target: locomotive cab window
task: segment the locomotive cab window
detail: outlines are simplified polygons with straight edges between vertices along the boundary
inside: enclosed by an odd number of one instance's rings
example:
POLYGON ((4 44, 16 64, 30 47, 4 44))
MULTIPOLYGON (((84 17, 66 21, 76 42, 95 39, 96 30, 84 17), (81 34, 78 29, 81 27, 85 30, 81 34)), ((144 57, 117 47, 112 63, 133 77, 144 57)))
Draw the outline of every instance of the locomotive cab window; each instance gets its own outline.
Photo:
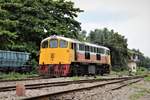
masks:
POLYGON ((99 52, 102 54, 104 54, 104 49, 103 48, 99 48, 99 52))
POLYGON ((60 48, 67 48, 68 46, 68 42, 64 40, 60 40, 60 48))
POLYGON ((108 50, 106 50, 106 54, 109 55, 110 55, 110 51, 108 50))
POLYGON ((57 48, 58 46, 58 40, 56 39, 51 39, 50 42, 50 48, 57 48))
POLYGON ((43 43, 42 41, 41 47, 44 48, 48 48, 48 41, 44 41, 43 43))

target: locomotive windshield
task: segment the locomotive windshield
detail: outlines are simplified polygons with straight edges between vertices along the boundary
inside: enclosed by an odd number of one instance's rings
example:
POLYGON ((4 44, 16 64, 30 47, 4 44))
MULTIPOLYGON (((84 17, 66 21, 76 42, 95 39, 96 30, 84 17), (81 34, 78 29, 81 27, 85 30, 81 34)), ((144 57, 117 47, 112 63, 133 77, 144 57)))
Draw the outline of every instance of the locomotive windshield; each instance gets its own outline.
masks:
POLYGON ((56 39, 51 39, 50 42, 50 48, 57 48, 58 46, 58 40, 56 39))
POLYGON ((68 42, 64 40, 60 40, 60 48, 67 48, 68 44, 68 42))
POLYGON ((48 48, 48 41, 44 41, 42 44, 42 48, 48 48))

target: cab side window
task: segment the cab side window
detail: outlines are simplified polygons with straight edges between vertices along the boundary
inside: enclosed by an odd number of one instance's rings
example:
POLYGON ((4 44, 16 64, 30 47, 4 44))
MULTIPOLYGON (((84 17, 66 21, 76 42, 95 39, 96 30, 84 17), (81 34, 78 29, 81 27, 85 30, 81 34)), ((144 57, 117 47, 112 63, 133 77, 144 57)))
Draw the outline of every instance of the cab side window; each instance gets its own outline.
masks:
POLYGON ((108 50, 106 50, 106 54, 109 55, 110 55, 110 51, 108 50))
POLYGON ((44 48, 48 48, 48 41, 47 40, 43 42, 42 43, 41 47, 44 48))

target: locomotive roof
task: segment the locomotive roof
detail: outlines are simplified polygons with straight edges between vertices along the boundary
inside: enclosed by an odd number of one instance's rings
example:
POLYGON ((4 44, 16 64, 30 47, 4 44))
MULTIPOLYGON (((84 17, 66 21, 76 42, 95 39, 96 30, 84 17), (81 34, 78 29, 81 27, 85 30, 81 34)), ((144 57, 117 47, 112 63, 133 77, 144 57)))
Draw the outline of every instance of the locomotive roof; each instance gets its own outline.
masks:
POLYGON ((86 45, 87 45, 95 47, 102 48, 107 50, 111 50, 110 49, 104 46, 99 45, 86 42, 83 43, 86 45))
POLYGON ((42 42, 49 39, 53 38, 57 38, 65 40, 70 42, 84 44, 90 46, 101 48, 108 50, 111 50, 109 48, 99 45, 86 42, 82 42, 74 39, 68 38, 61 36, 53 35, 49 37, 48 37, 43 40, 42 41, 42 42))

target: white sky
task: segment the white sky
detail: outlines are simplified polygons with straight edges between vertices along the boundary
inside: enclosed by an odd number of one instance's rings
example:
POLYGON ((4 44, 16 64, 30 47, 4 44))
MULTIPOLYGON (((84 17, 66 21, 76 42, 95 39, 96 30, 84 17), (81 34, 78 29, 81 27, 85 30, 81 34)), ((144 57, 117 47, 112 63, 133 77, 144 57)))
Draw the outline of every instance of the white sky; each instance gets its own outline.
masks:
POLYGON ((84 10, 84 12, 79 14, 77 20, 83 24, 81 24, 82 30, 86 30, 88 32, 97 28, 101 29, 105 27, 106 27, 109 29, 114 29, 115 32, 118 32, 123 35, 128 39, 128 46, 131 50, 132 48, 139 49, 143 52, 145 56, 149 56, 150 57, 150 32, 150 0, 73 0, 71 1, 75 2, 75 7, 79 7, 80 9, 84 10))

